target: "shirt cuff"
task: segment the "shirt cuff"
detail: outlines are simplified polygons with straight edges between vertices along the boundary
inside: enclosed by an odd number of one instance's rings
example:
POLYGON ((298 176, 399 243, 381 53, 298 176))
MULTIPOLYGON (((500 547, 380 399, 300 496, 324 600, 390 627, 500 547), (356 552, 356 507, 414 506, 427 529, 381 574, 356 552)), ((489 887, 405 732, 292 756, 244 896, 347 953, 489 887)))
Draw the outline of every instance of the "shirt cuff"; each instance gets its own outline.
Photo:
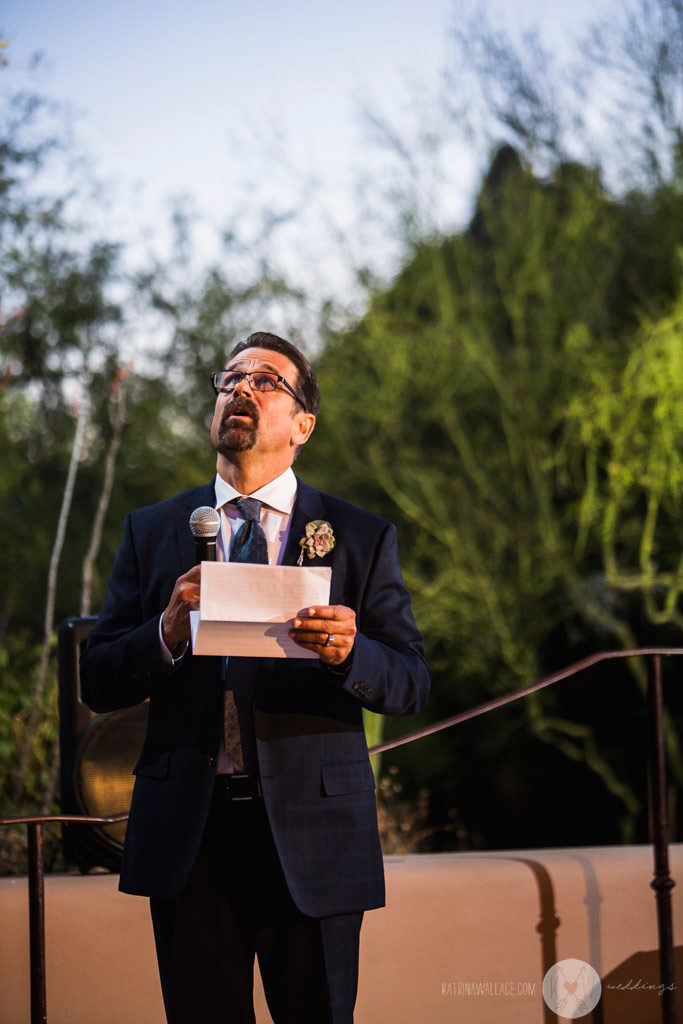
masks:
POLYGON ((172 651, 168 648, 163 639, 162 627, 163 617, 163 612, 159 618, 158 635, 162 656, 165 663, 169 665, 174 665, 181 661, 188 649, 188 642, 186 641, 179 644, 172 651))
POLYGON ((341 664, 334 666, 321 662, 321 666, 325 672, 326 672, 334 678, 343 679, 348 675, 352 666, 353 662, 354 649, 352 649, 348 657, 341 664))

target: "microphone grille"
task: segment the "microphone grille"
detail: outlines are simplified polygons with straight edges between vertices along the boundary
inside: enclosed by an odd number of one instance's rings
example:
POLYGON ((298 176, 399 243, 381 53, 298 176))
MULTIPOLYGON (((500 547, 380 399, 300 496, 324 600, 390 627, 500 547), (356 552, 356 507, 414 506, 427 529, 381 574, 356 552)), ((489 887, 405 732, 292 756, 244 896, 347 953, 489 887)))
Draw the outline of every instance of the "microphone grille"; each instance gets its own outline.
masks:
POLYGON ((209 506, 201 506, 192 511, 189 521, 190 529, 194 537, 208 537, 215 538, 220 530, 220 514, 216 509, 209 506))

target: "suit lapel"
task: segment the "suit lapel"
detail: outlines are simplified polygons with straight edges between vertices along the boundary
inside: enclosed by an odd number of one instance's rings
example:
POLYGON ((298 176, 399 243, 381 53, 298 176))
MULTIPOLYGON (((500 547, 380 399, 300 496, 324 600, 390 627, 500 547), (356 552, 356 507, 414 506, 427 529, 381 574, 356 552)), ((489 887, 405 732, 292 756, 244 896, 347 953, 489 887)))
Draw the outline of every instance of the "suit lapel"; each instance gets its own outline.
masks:
POLYGON ((323 519, 325 510, 320 492, 316 490, 297 478, 297 494, 293 510, 285 551, 282 562, 285 565, 296 565, 302 549, 299 542, 304 536, 306 524, 315 519, 323 519))
MULTIPOLYGON (((300 541, 304 535, 306 524, 316 519, 327 520, 327 510, 322 493, 297 478, 297 493, 282 563, 284 565, 296 565, 301 552, 300 541)), ((193 489, 182 497, 176 521, 176 533, 183 571, 188 571, 195 563, 194 539, 189 528, 189 518, 192 511, 203 504, 215 508, 215 492, 214 481, 193 489)), ((315 567, 329 566, 333 568, 331 598, 333 602, 340 600, 336 594, 334 566, 337 548, 325 556, 311 560, 305 556, 302 564, 315 567)), ((340 524, 330 523, 337 537, 340 524)))
MULTIPOLYGON (((287 565, 296 565, 301 549, 299 542, 304 535, 306 524, 314 519, 326 519, 326 509, 321 492, 313 488, 297 478, 297 493, 284 554, 282 564, 287 565)), ((176 535, 184 571, 192 567, 195 563, 194 539, 189 528, 189 518, 192 511, 203 504, 215 508, 215 492, 214 481, 193 489, 182 497, 176 521, 176 535)), ((334 550, 330 555, 312 561, 305 558, 304 564, 330 565, 334 550)))
MULTIPOLYGON (((322 493, 297 478, 297 496, 293 510, 288 537, 282 564, 287 565, 296 565, 301 552, 300 540, 304 537, 306 524, 314 520, 327 520, 327 510, 322 493)), ((311 567, 332 567, 331 593, 330 598, 331 603, 339 603, 342 583, 342 579, 336 580, 334 571, 336 548, 322 558, 309 559, 305 554, 301 565, 311 567)), ((331 523, 332 527, 336 537, 335 523, 331 523)))

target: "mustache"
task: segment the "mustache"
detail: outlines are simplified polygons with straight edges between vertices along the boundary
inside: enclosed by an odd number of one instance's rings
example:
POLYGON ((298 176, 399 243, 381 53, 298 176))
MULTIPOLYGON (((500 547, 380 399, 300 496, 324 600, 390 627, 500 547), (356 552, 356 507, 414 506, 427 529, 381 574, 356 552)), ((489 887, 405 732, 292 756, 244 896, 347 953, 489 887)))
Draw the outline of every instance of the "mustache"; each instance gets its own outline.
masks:
POLYGON ((222 421, 224 425, 230 416, 236 414, 246 414, 252 417, 255 424, 258 423, 259 415, 258 407, 249 399, 242 397, 234 397, 226 406, 223 413, 222 421))

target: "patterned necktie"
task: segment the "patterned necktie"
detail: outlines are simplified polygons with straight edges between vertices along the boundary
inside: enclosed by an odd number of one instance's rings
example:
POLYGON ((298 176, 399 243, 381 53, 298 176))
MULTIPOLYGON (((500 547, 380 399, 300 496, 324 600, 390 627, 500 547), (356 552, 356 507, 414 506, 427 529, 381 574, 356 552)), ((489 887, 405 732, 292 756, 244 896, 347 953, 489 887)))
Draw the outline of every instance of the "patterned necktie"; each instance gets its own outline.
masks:
MULTIPOLYGON (((258 665, 258 659, 232 657, 228 659, 224 700, 224 739, 225 751, 238 772, 245 772, 253 777, 257 774, 256 751, 253 718, 253 703, 255 676, 258 665)), ((267 540, 259 519, 263 502, 252 498, 236 498, 234 503, 245 521, 233 538, 228 559, 232 562, 268 564, 267 540)))
POLYGON ((229 557, 229 561, 234 562, 268 564, 268 553, 266 537, 260 522, 260 515, 263 503, 257 499, 249 498, 236 498, 234 503, 245 521, 232 540, 229 557))

